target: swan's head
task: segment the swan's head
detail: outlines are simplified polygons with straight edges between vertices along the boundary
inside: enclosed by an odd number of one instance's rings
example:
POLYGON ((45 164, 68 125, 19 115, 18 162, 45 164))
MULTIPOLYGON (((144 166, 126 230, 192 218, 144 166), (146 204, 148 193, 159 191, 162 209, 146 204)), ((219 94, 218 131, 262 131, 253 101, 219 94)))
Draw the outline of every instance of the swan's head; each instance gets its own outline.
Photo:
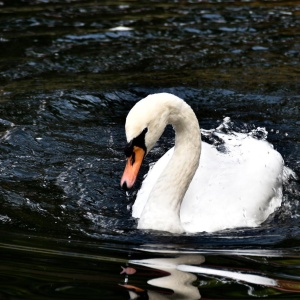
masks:
POLYGON ((174 101, 178 101, 182 102, 182 100, 173 95, 165 93, 156 94, 150 95, 136 103, 129 113, 126 119, 125 130, 126 130, 127 144, 125 148, 125 153, 127 157, 127 162, 124 173, 121 180, 121 186, 125 189, 130 189, 134 184, 138 174, 141 165, 145 155, 150 151, 162 134, 166 125, 169 123, 169 118, 171 114, 171 107, 169 104, 171 101, 174 106, 174 101))

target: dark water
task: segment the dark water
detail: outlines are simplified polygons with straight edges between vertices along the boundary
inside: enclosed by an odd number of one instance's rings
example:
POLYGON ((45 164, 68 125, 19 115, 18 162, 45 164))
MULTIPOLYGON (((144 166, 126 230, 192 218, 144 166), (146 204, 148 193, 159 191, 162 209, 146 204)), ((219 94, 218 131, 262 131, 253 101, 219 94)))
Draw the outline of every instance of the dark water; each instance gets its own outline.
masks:
MULTIPOLYGON (((127 113, 135 102, 150 93, 165 91, 171 92, 185 99, 194 109, 202 127, 207 129, 217 127, 225 116, 229 116, 237 129, 265 127, 269 133, 268 139, 283 156, 287 165, 300 175, 299 93, 300 59, 300 1, 98 1, 54 0, 16 1, 0 1, 0 233, 0 299, 130 299, 128 285, 139 287, 140 299, 145 299, 147 290, 151 299, 195 299, 188 293, 170 295, 170 290, 152 286, 146 281, 165 275, 164 267, 150 268, 149 263, 136 263, 143 259, 173 257, 183 253, 192 259, 194 255, 204 255, 206 260, 201 267, 230 271, 229 275, 208 274, 201 270, 189 272, 197 276, 188 285, 197 289, 203 299, 245 299, 259 297, 274 299, 300 299, 300 183, 294 180, 286 186, 283 206, 259 228, 231 230, 217 233, 176 236, 168 234, 138 231, 129 210, 136 193, 126 196, 118 186, 124 165, 123 149, 125 142, 124 123, 127 113), (246 278, 236 279, 241 273, 261 276, 256 283, 246 278), (134 268, 136 273, 127 275, 121 273, 121 266, 134 268), (275 284, 265 282, 261 277, 276 280, 275 284)), ((142 173, 147 172, 147 164, 157 159, 172 145, 173 132, 169 129, 148 158, 142 173)), ((188 260, 185 264, 195 265, 188 260)))

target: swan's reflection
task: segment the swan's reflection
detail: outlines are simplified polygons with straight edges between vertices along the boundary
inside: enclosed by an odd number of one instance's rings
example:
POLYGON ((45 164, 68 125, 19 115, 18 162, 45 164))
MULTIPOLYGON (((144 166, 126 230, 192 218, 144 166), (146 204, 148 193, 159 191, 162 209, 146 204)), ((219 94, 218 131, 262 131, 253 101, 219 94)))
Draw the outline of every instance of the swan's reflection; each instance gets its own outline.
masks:
MULTIPOLYGON (((160 258, 137 260, 130 260, 129 262, 130 264, 142 266, 162 271, 168 273, 169 275, 149 280, 147 283, 153 286, 161 288, 168 289, 173 291, 172 295, 168 295, 159 293, 155 291, 147 290, 147 296, 151 299, 155 299, 159 300, 167 299, 188 300, 199 299, 201 298, 198 287, 192 285, 193 282, 197 280, 197 276, 191 273, 184 271, 179 270, 176 268, 180 265, 198 265, 204 262, 204 257, 201 255, 187 255, 185 256, 181 256, 174 258, 160 258)), ((140 298, 139 294, 134 291, 130 291, 130 299, 138 299, 140 298)))
POLYGON ((159 258, 136 260, 129 260, 129 264, 133 266, 140 266, 158 270, 162 273, 159 278, 151 279, 147 281, 148 284, 165 290, 159 291, 145 290, 132 285, 122 285, 128 289, 130 295, 130 299, 176 299, 189 300, 201 298, 199 290, 197 286, 192 284, 197 280, 197 275, 210 278, 211 276, 219 278, 227 278, 239 282, 244 285, 252 284, 260 286, 263 286, 277 290, 295 292, 300 293, 300 286, 298 281, 289 280, 269 277, 265 274, 248 268, 242 269, 232 269, 209 266, 204 265, 200 266, 205 260, 204 256, 196 254, 186 254, 173 258, 159 258))
MULTIPOLYGON (((170 275, 148 280, 147 284, 154 286, 174 291, 172 295, 165 295, 149 290, 147 292, 149 299, 179 299, 186 300, 199 299, 201 298, 199 290, 196 286, 193 286, 193 282, 197 281, 197 276, 194 274, 205 275, 211 275, 219 277, 228 278, 239 281, 272 287, 278 287, 278 282, 271 278, 265 276, 241 273, 236 271, 221 270, 219 269, 196 266, 204 262, 205 260, 204 256, 200 255, 185 255, 174 258, 159 258, 139 260, 130 260, 129 263, 133 265, 138 265, 166 272, 170 275)), ((135 292, 142 291, 135 288, 135 291, 130 291, 130 299, 139 299, 139 294, 135 292)))
POLYGON ((145 266, 167 272, 171 275, 149 280, 148 284, 155 286, 172 290, 174 294, 168 297, 160 298, 163 299, 201 299, 200 294, 198 288, 191 284, 198 279, 194 274, 185 271, 181 271, 177 269, 178 266, 183 264, 186 265, 198 265, 204 262, 205 258, 201 255, 188 255, 184 256, 180 256, 176 258, 164 258, 148 259, 136 261, 131 261, 132 264, 135 264, 145 266))

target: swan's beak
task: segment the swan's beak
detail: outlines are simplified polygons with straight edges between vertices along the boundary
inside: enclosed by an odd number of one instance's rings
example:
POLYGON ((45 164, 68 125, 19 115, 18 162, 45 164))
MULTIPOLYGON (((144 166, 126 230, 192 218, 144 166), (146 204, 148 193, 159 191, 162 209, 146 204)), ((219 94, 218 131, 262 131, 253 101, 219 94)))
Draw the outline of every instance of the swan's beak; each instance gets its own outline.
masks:
POLYGON ((137 146, 135 146, 134 145, 132 154, 128 157, 125 169, 123 175, 121 179, 121 187, 125 190, 131 189, 135 182, 141 165, 144 157, 145 155, 145 150, 137 146))

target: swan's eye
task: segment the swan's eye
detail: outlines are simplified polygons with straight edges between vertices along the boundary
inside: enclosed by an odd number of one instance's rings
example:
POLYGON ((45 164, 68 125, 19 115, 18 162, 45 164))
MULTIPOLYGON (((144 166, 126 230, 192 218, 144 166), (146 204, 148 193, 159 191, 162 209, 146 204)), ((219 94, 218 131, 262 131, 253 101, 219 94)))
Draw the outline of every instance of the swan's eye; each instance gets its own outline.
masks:
POLYGON ((132 155, 133 151, 133 143, 132 141, 126 145, 124 149, 124 154, 125 152, 126 157, 130 157, 132 155))
POLYGON ((146 153, 145 137, 146 134, 148 130, 148 128, 145 128, 139 135, 132 140, 132 142, 133 146, 137 146, 145 150, 146 153))
POLYGON ((145 128, 142 132, 125 146, 124 152, 126 156, 126 157, 130 157, 133 153, 133 147, 136 146, 140 147, 140 148, 144 149, 145 153, 147 152, 146 146, 145 143, 145 134, 147 133, 148 129, 149 128, 145 128))

